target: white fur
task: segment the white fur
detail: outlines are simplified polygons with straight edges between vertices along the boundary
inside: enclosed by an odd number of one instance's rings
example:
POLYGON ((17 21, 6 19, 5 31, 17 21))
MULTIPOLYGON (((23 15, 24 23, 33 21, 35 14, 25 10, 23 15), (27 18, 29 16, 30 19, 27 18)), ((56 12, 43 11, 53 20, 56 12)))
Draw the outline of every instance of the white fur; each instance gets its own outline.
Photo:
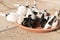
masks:
POLYGON ((45 12, 45 11, 41 9, 40 11, 39 9, 39 13, 37 15, 38 18, 41 18, 43 13, 45 18, 46 14, 47 16, 47 12, 45 12))
POLYGON ((56 28, 57 24, 58 24, 58 20, 57 19, 55 23, 54 21, 51 28, 56 28))
POLYGON ((23 21, 25 17, 26 16, 19 16, 18 20, 17 21, 18 24, 21 24, 23 21))
POLYGON ((51 25, 47 24, 52 20, 54 16, 52 16, 48 21, 44 27, 44 29, 47 29, 53 25, 51 25))
POLYGON ((39 12, 38 8, 34 7, 33 9, 32 7, 32 11, 39 12))
POLYGON ((16 22, 17 22, 19 15, 15 13, 11 12, 13 13, 11 13, 6 17, 7 21, 16 22))
POLYGON ((56 11, 55 13, 56 19, 54 20, 51 28, 56 28, 56 27, 58 23, 58 17, 59 11, 56 11), (55 23, 55 21, 56 21, 56 22, 55 23))
POLYGON ((47 23, 49 22, 47 22, 43 29, 48 29, 48 28, 52 26, 47 23))
POLYGON ((56 15, 51 16, 47 23, 46 24, 44 28, 44 29, 48 29, 49 27, 54 28, 56 28, 57 24, 58 24, 58 22, 57 18, 55 18, 52 24, 52 25, 47 24, 52 20, 54 16, 56 16, 57 13, 54 14, 56 15), (56 23, 55 21, 56 19, 56 23))
MULTIPOLYGON (((50 18, 44 27, 44 29, 47 29, 52 26, 48 24, 49 22, 50 20, 51 22, 52 17, 51 20, 50 18)), ((47 19, 45 20, 47 20, 48 16, 47 16, 43 18, 47 19)), ((50 17, 50 16, 49 15, 49 17, 50 17)))
POLYGON ((9 13, 9 14, 6 18, 6 14, 0 14, 0 16, 4 16, 5 17, 7 21, 13 22, 17 22, 18 16, 19 15, 13 12, 9 13))
POLYGON ((47 16, 47 12, 46 12, 43 10, 39 11, 43 14, 45 15, 43 16, 47 16))
POLYGON ((32 11, 39 12, 39 11, 36 5, 36 0, 33 1, 33 6, 31 6, 35 8, 32 8, 32 11))
POLYGON ((59 18, 60 20, 60 17, 58 15, 60 12, 59 13, 60 10, 59 10, 55 12, 55 14, 58 20, 59 18))
POLYGON ((0 13, 0 17, 1 16, 5 17, 7 15, 5 14, 0 13))
MULTIPOLYGON (((26 7, 25 7, 21 5, 22 6, 19 6, 16 12, 14 12, 8 13, 10 14, 6 17, 7 21, 16 22, 18 22, 16 21, 20 18, 19 17, 22 19, 24 18, 19 16, 25 16, 26 15, 25 11, 26 13, 26 7)), ((7 14, 0 14, 0 15, 5 16, 7 14)))
POLYGON ((47 21, 48 17, 49 17, 51 16, 46 16, 44 17, 47 21))
POLYGON ((30 8, 28 8, 26 17, 28 17, 28 15, 31 15, 31 18, 34 19, 35 19, 35 16, 30 8))
MULTIPOLYGON (((26 7, 20 4, 13 4, 18 7, 17 8, 16 13, 20 15, 26 15, 26 7)), ((27 4, 27 3, 26 2, 26 4, 27 4)))
MULTIPOLYGON (((23 6, 19 6, 17 10, 17 12, 20 16, 19 15, 17 23, 21 24, 26 16, 27 12, 27 9, 29 9, 23 6)), ((26 0, 26 6, 29 6, 28 1, 29 0, 26 0)))
POLYGON ((26 15, 26 7, 22 5, 18 7, 16 13, 20 15, 26 15))

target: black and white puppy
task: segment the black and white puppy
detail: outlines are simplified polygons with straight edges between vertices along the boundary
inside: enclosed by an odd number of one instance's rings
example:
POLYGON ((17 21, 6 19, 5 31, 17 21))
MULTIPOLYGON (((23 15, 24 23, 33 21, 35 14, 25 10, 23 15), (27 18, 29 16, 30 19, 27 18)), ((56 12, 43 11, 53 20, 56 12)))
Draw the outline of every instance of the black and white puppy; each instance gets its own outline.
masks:
POLYGON ((52 16, 48 21, 44 27, 44 29, 47 29, 51 27, 51 28, 55 28, 58 23, 58 19, 57 21, 56 16, 52 16))
POLYGON ((46 10, 40 9, 38 14, 37 15, 38 18, 41 18, 44 13, 44 17, 45 17, 49 14, 48 13, 46 10))
POLYGON ((45 18, 43 13, 42 16, 40 19, 40 24, 43 29, 45 25, 46 24, 50 17, 49 16, 45 16, 45 18))
POLYGON ((58 18, 57 17, 59 13, 59 11, 57 11, 56 10, 55 15, 51 16, 47 23, 46 24, 44 28, 45 29, 52 28, 56 28, 56 27, 58 23, 58 18))
POLYGON ((28 18, 24 18, 24 22, 23 20, 22 25, 33 28, 36 26, 35 21, 35 20, 31 18, 31 15, 29 15, 28 18))
POLYGON ((36 0, 34 0, 33 3, 33 4, 32 8, 31 8, 34 14, 36 15, 40 12, 39 11, 36 4, 36 0))
POLYGON ((31 8, 27 8, 27 11, 26 18, 24 18, 24 20, 22 24, 23 25, 30 27, 35 28, 36 24, 35 22, 36 18, 36 14, 38 13, 36 6, 36 4, 35 0, 34 1, 33 5, 35 5, 31 8))
POLYGON ((32 10, 30 9, 32 8, 28 8, 26 18, 24 18, 24 22, 23 20, 22 25, 29 27, 30 27, 34 28, 35 24, 35 22, 36 16, 34 15, 32 10))
POLYGON ((37 15, 38 18, 41 26, 43 29, 45 25, 46 24, 50 17, 48 16, 50 16, 46 10, 40 10, 40 11, 37 15))

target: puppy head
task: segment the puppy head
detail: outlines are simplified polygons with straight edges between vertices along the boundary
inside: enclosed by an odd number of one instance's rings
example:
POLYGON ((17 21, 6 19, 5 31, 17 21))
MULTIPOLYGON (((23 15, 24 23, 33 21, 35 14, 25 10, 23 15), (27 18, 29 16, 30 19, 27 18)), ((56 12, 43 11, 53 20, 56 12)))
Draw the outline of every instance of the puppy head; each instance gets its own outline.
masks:
POLYGON ((59 19, 60 19, 60 10, 59 10, 55 12, 55 16, 59 19))
POLYGON ((29 15, 28 18, 24 18, 24 22, 23 20, 22 25, 29 27, 34 27, 35 26, 35 22, 31 17, 31 15, 29 15))
POLYGON ((28 14, 28 18, 30 18, 34 20, 36 19, 35 15, 34 14, 30 14, 29 16, 28 14))
POLYGON ((58 15, 60 18, 60 9, 58 15))
POLYGON ((56 19, 53 21, 52 28, 56 28, 56 27, 58 24, 58 20, 56 19))
POLYGON ((46 10, 39 10, 39 13, 37 15, 38 18, 41 18, 44 13, 44 17, 47 16, 48 16, 48 14, 46 10))
POLYGON ((38 8, 33 7, 31 8, 34 15, 36 16, 39 12, 38 8))
POLYGON ((36 16, 35 15, 32 11, 33 10, 28 10, 27 13, 26 17, 28 18, 29 16, 33 19, 35 19, 36 16))
POLYGON ((59 20, 60 18, 60 9, 58 14, 59 20))
POLYGON ((25 16, 26 14, 26 7, 22 5, 19 7, 18 6, 16 13, 19 15, 25 16))

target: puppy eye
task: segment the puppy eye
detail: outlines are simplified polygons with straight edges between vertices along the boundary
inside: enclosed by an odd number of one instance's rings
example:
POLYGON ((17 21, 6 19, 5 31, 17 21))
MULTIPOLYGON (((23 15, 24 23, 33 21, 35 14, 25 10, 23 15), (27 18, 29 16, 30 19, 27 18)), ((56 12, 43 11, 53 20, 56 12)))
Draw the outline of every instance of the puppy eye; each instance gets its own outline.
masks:
POLYGON ((60 18, 60 13, 58 15, 60 18))
POLYGON ((43 13, 38 13, 41 14, 43 13))
POLYGON ((28 15, 28 17, 31 17, 31 15, 28 15))

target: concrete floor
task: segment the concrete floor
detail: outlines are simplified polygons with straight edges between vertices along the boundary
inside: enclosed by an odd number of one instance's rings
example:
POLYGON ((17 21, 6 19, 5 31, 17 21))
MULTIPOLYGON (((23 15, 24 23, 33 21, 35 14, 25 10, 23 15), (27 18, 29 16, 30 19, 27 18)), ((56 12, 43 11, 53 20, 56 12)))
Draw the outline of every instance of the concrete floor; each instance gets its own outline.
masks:
POLYGON ((28 32, 19 28, 20 27, 16 27, 14 28, 0 32, 0 40, 60 40, 60 30, 52 32, 46 33, 34 33, 28 32))
MULTIPOLYGON (((0 31, 0 40, 60 40, 60 30, 55 31, 47 33, 36 33, 28 32, 22 29, 11 23, 6 21, 2 16, 0 19, 0 27, 1 27, 5 28, 3 27, 8 26, 10 27, 14 26, 14 27, 6 30, 0 31), (2 20, 1 21, 1 19, 2 19, 2 20)), ((59 6, 60 2, 59 0, 38 0, 36 1, 37 3, 39 8, 42 9, 47 9, 49 13, 50 11, 51 14, 55 12, 55 9, 60 9, 60 4, 59 6), (42 4, 43 4, 43 5, 42 6, 42 4)), ((9 13, 12 9, 13 10, 17 7, 13 6, 14 3, 18 3, 25 4, 25 0, 3 0, 3 3, 1 0, 0 5, 0 12, 4 13, 8 11, 9 13)), ((32 0, 29 1, 31 7, 32 4, 32 0)), ((7 28, 8 28, 9 27, 7 27, 7 28)))

